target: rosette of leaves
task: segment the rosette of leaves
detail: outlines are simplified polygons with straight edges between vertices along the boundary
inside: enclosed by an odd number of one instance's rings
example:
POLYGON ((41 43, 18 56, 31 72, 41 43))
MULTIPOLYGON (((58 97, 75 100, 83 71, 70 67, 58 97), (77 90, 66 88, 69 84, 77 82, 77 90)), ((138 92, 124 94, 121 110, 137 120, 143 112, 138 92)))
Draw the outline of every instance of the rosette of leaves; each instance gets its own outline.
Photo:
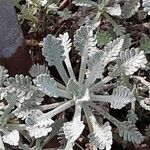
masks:
MULTIPOLYGON (((56 37, 50 34, 45 37, 43 41, 43 46, 42 53, 48 63, 49 66, 55 66, 62 79, 59 81, 54 79, 45 67, 38 66, 36 67, 41 69, 41 74, 35 74, 34 76, 32 70, 36 70, 34 65, 30 71, 33 76, 33 84, 31 78, 18 75, 7 79, 3 82, 5 87, 10 89, 2 95, 9 103, 1 117, 2 134, 5 135, 5 131, 6 127, 12 129, 12 125, 8 124, 9 117, 11 117, 14 107, 20 108, 25 105, 29 113, 24 117, 25 121, 25 124, 17 124, 13 125, 13 129, 18 131, 23 130, 27 131, 27 134, 34 139, 37 139, 37 144, 40 148, 39 138, 45 143, 47 140, 51 139, 52 133, 54 137, 58 133, 60 126, 53 132, 54 128, 52 127, 58 120, 54 119, 56 115, 74 106, 75 109, 73 117, 71 121, 64 122, 62 127, 63 133, 67 141, 64 149, 73 149, 75 142, 80 136, 85 128, 84 121, 82 118, 82 114, 84 114, 87 121, 90 133, 88 137, 90 142, 97 148, 110 150, 113 141, 111 127, 109 121, 112 123, 119 129, 119 135, 125 140, 137 144, 141 143, 143 140, 143 136, 131 122, 121 122, 108 113, 102 106, 97 104, 101 102, 111 104, 107 108, 120 109, 136 101, 134 95, 130 89, 123 85, 117 86, 110 95, 103 92, 101 94, 97 93, 97 89, 102 89, 104 85, 114 79, 118 80, 125 75, 130 76, 140 68, 144 68, 147 62, 143 51, 135 48, 128 49, 124 51, 122 49, 124 42, 124 37, 119 37, 106 44, 102 50, 97 47, 97 42, 95 33, 90 26, 85 25, 80 27, 76 32, 74 36, 74 43, 71 42, 68 32, 56 37), (72 43, 81 56, 81 61, 79 73, 79 77, 77 78, 74 73, 70 59, 69 54, 72 43), (36 94, 40 91, 49 97, 58 98, 62 97, 65 101, 51 104, 47 107, 49 111, 45 112, 39 107, 42 98, 36 94), (94 109, 102 116, 108 120, 102 124, 98 123, 92 111, 94 109), (112 72, 106 77, 103 76, 105 69, 110 62, 115 62, 116 65, 112 66, 112 72), (33 105, 30 110, 28 105, 33 105), (86 76, 87 71, 90 73, 86 76)), ((2 80, 5 74, 0 76, 2 80)), ((40 146, 43 148, 44 144, 40 146)))
POLYGON ((115 125, 119 130, 120 135, 125 141, 129 141, 135 143, 139 143, 143 141, 143 138, 141 134, 133 124, 124 123, 119 121, 112 116, 100 106, 98 106, 95 104, 101 102, 109 103, 111 108, 120 109, 124 107, 128 104, 136 101, 133 93, 127 87, 122 85, 115 88, 111 95, 103 95, 95 94, 96 90, 109 82, 114 78, 118 78, 125 74, 128 76, 132 74, 140 68, 145 67, 146 59, 143 52, 133 48, 122 52, 122 47, 124 43, 124 38, 120 37, 106 44, 103 49, 99 49, 96 45, 97 44, 96 37, 91 26, 81 26, 76 32, 74 36, 74 45, 78 52, 81 57, 81 62, 78 80, 76 77, 73 70, 70 60, 69 53, 71 49, 72 44, 68 33, 64 33, 58 37, 54 37, 53 35, 49 35, 44 38, 43 49, 42 48, 43 55, 48 63, 49 66, 55 66, 62 79, 61 81, 56 81, 48 72, 44 72, 36 77, 33 81, 36 87, 45 94, 51 97, 58 98, 62 96, 65 100, 63 104, 46 113, 41 113, 37 116, 33 114, 31 118, 30 115, 26 121, 28 128, 29 133, 31 137, 38 138, 48 135, 51 130, 51 125, 53 121, 48 120, 52 118, 61 112, 75 105, 75 111, 72 120, 64 123, 62 127, 64 135, 67 140, 66 147, 71 149, 75 143, 75 141, 79 138, 83 131, 85 126, 81 116, 82 109, 87 120, 90 129, 89 140, 95 147, 102 149, 111 149, 112 141, 112 133, 110 124, 107 122, 102 125, 98 124, 94 115, 92 112, 91 107, 93 108, 115 125), (113 76, 110 75, 104 78, 103 73, 108 63, 113 61, 113 62, 117 62, 113 69, 113 76), (87 77, 86 74, 87 70, 89 70, 89 74, 87 77), (32 135, 37 132, 42 134, 32 135), (102 79, 98 82, 97 79, 102 79), (39 120, 42 125, 39 125, 39 120), (121 70, 120 68, 126 68, 121 70), (132 130, 130 129, 132 125, 132 130), (45 128, 42 130, 43 126, 45 128))

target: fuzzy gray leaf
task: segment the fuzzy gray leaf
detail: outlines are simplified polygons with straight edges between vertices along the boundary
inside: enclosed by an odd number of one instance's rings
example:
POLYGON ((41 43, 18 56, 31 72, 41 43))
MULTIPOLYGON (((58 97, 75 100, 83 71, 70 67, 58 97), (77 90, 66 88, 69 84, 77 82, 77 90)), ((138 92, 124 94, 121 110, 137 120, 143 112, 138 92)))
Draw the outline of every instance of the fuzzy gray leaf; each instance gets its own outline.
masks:
POLYGON ((129 110, 127 116, 126 117, 128 121, 133 123, 134 124, 137 122, 138 118, 137 114, 135 114, 135 112, 131 110, 129 110))
POLYGON ((0 66, 0 86, 2 86, 4 81, 8 78, 9 74, 8 76, 8 70, 6 69, 4 68, 6 67, 0 66))
POLYGON ((120 16, 121 14, 121 8, 119 4, 115 3, 115 5, 110 7, 107 7, 106 9, 109 14, 113 16, 120 16))
POLYGON ((144 56, 144 51, 139 51, 139 49, 137 48, 131 48, 133 49, 122 51, 120 53, 120 57, 122 64, 120 68, 126 75, 131 75, 135 72, 140 68, 145 68, 146 66, 147 61, 145 55, 144 56))
POLYGON ((126 2, 125 3, 122 8, 122 14, 123 18, 127 19, 128 18, 129 18, 137 12, 139 7, 140 7, 140 5, 139 0, 129 0, 126 2))
POLYGON ((124 35, 126 31, 125 32, 125 27, 122 26, 124 25, 115 25, 114 28, 114 32, 115 32, 117 36, 123 36, 124 35))
POLYGON ((71 44, 72 46, 71 39, 70 40, 69 36, 68 32, 63 33, 65 34, 61 34, 60 33, 59 38, 62 42, 62 44, 64 48, 65 52, 64 51, 64 56, 67 57, 67 54, 68 56, 71 49, 71 44))
POLYGON ((96 6, 98 5, 94 2, 90 0, 74 0, 73 3, 74 4, 77 6, 84 6, 87 7, 96 6))
POLYGON ((43 50, 42 48, 43 55, 48 63, 50 65, 48 66, 59 65, 63 63, 61 62, 65 59, 64 52, 64 47, 62 45, 62 41, 60 39, 56 38, 53 36, 49 34, 45 39, 44 37, 43 50))
POLYGON ((144 50, 145 54, 150 54, 150 38, 144 38, 140 40, 140 49, 143 50, 144 50))
POLYGON ((100 101, 109 102, 111 104, 111 108, 117 109, 121 109, 123 107, 127 104, 131 102, 134 102, 135 100, 135 98, 132 92, 126 87, 122 86, 119 86, 113 90, 113 94, 109 96, 105 95, 90 95, 90 96, 93 101, 100 101))
POLYGON ((36 77, 41 74, 46 74, 47 73, 48 74, 49 73, 48 68, 47 66, 38 64, 33 64, 35 65, 32 65, 29 71, 29 72, 32 77, 36 77))
POLYGON ((105 149, 106 147, 106 150, 110 150, 111 148, 112 142, 112 138, 111 125, 110 127, 109 122, 106 122, 104 125, 100 126, 99 125, 95 126, 94 127, 94 128, 96 132, 90 133, 88 136, 90 142, 95 146, 101 150, 105 149))
POLYGON ((33 80, 35 85, 40 89, 38 90, 40 90, 47 95, 49 95, 51 97, 58 97, 58 92, 57 85, 54 79, 53 78, 49 78, 51 77, 47 74, 43 74, 39 75, 36 79, 33 80))
POLYGON ((104 70, 105 65, 103 64, 102 59, 103 61, 104 52, 103 51, 99 51, 97 52, 90 57, 89 56, 88 67, 91 73, 90 72, 90 76, 93 76, 93 80, 95 80, 97 78, 101 78, 102 76, 102 74, 104 70))
POLYGON ((84 51, 88 51, 87 52, 90 50, 94 48, 95 48, 97 42, 96 41, 96 37, 93 36, 93 30, 88 26, 81 26, 76 32, 76 33, 74 37, 74 44, 76 48, 80 53, 81 57, 84 51))
POLYGON ((73 96, 77 96, 76 97, 80 94, 80 90, 79 83, 73 79, 71 78, 68 83, 67 85, 67 89, 68 93, 69 93, 73 96))
POLYGON ((111 35, 106 31, 101 30, 101 31, 96 33, 97 43, 99 47, 102 47, 111 41, 112 39, 111 35))
POLYGON ((142 135, 135 126, 135 124, 133 124, 130 122, 123 122, 119 128, 119 134, 122 138, 123 137, 124 140, 127 141, 131 142, 135 144, 141 144, 139 143, 143 142, 144 139, 142 135))
POLYGON ((105 45, 104 49, 105 55, 103 57, 104 63, 105 65, 110 62, 115 60, 118 56, 121 50, 122 50, 123 42, 124 44, 124 39, 122 38, 118 38, 114 40, 105 45))
POLYGON ((148 13, 149 16, 150 14, 150 0, 143 0, 142 6, 144 7, 144 11, 148 13))

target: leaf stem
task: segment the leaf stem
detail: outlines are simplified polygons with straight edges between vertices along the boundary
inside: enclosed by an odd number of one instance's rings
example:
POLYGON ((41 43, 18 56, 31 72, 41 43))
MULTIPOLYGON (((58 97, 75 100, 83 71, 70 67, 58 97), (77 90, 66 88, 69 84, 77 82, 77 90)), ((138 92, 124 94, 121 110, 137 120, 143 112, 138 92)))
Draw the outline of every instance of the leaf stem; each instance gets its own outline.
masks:
POLYGON ((57 102, 59 103, 55 103, 44 105, 40 106, 42 107, 42 111, 49 110, 60 106, 66 102, 57 102))
POLYGON ((75 105, 75 104, 74 100, 69 100, 71 101, 68 101, 60 106, 56 108, 45 114, 45 117, 51 118, 55 116, 61 112, 75 105))
POLYGON ((62 79, 66 85, 67 85, 69 78, 63 65, 64 64, 60 64, 56 66, 57 70, 59 73, 62 79))
POLYGON ((86 118, 88 125, 90 133, 92 133, 94 130, 92 122, 94 121, 95 123, 96 120, 88 105, 89 104, 84 103, 84 107, 83 108, 86 118))
POLYGON ((18 131, 22 130, 26 130, 26 125, 24 124, 6 124, 6 128, 7 127, 10 129, 18 130, 18 131))
POLYGON ((85 83, 83 87, 87 88, 91 86, 90 85, 94 82, 96 78, 95 75, 92 74, 92 71, 86 80, 85 83))
POLYGON ((36 148, 40 148, 41 146, 40 147, 41 143, 41 139, 39 138, 37 139, 36 140, 36 148))
POLYGON ((86 49, 87 49, 86 47, 82 57, 81 58, 81 62, 79 76, 79 83, 80 87, 82 87, 84 82, 84 78, 86 70, 86 64, 88 56, 88 53, 86 49))
POLYGON ((99 82, 95 84, 90 88, 90 92, 93 92, 97 89, 101 87, 99 86, 102 86, 107 83, 111 81, 113 78, 114 77, 108 76, 107 77, 103 79, 99 82))
POLYGON ((73 121, 76 122, 81 121, 81 112, 82 108, 81 108, 80 104, 76 104, 75 107, 75 112, 73 117, 73 121))
POLYGON ((119 121, 108 113, 100 106, 97 106, 94 102, 90 102, 90 106, 97 110, 97 111, 110 121, 115 125, 118 127, 119 125, 120 127, 121 122, 119 121))
POLYGON ((58 90, 59 96, 62 97, 69 99, 71 99, 71 97, 67 92, 67 91, 59 89, 58 90))
POLYGON ((70 77, 71 78, 75 79, 76 81, 76 78, 73 70, 69 56, 69 52, 67 56, 66 55, 65 63, 67 67, 70 77))

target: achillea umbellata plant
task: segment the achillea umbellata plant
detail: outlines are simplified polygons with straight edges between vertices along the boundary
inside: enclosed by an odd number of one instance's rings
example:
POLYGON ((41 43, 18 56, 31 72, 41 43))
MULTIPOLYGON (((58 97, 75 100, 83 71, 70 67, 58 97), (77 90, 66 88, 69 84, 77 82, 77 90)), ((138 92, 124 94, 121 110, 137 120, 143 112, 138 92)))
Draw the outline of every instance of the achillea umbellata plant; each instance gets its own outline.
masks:
MULTIPOLYGON (((93 149, 110 150, 113 142, 113 136, 111 124, 115 125, 119 135, 124 141, 131 142, 134 144, 139 144, 145 139, 138 130, 135 124, 139 117, 135 113, 135 105, 138 95, 137 95, 129 82, 130 77, 131 78, 139 80, 150 89, 150 84, 142 78, 132 75, 138 70, 146 67, 147 60, 144 54, 144 51, 134 47, 130 48, 126 41, 129 40, 127 36, 121 36, 112 40, 100 49, 98 46, 95 32, 96 28, 99 24, 99 21, 95 20, 93 22, 80 27, 76 32, 74 36, 74 42, 72 43, 68 33, 60 34, 58 38, 49 34, 44 39, 42 53, 49 66, 55 66, 62 80, 60 81, 56 80, 52 77, 48 67, 44 65, 34 64, 31 68, 29 72, 31 76, 16 75, 15 77, 9 77, 7 69, 0 65, 0 116, 0 129, 1 133, 0 140, 0 149, 5 150, 4 143, 11 145, 12 147, 17 146, 22 149, 43 149, 47 142, 51 140, 55 135, 59 135, 61 147, 58 149, 71 150, 87 125, 89 129, 89 142, 93 145, 93 149), (73 44, 81 57, 79 76, 75 76, 70 60, 69 53, 71 50, 73 44), (131 105, 131 108, 128 112, 126 120, 120 121, 112 116, 109 112, 109 108, 116 109, 121 109, 127 105, 131 105), (74 114, 71 121, 66 122, 62 119, 56 119, 58 114, 73 107, 74 107, 74 114), (59 99, 60 97, 63 101, 45 105, 42 104, 45 95, 59 99), (98 121, 94 113, 96 111, 101 117, 101 121, 98 121), (107 89, 113 89, 112 95, 108 93, 107 89), (106 69, 108 70, 108 76, 103 76, 106 69), (27 141, 27 143, 33 143, 28 145, 23 142, 24 137, 27 141)), ((147 110, 150 110, 150 98, 146 98, 139 101, 140 105, 147 110)), ((73 2, 77 5, 87 5, 85 6, 97 5, 89 0, 84 1, 82 0, 83 4, 79 1, 73 2)), ((110 13, 115 12, 114 8, 106 8, 107 12, 110 13)), ((149 126, 146 129, 146 134, 149 134, 149 126)), ((120 7, 116 5, 115 7, 120 7)))
MULTIPOLYGON (((74 145, 75 141, 80 137, 85 127, 84 120, 82 120, 82 114, 84 114, 88 124, 90 133, 88 137, 90 142, 97 148, 110 150, 113 140, 110 122, 115 125, 118 130, 120 136, 125 140, 139 145, 143 140, 143 136, 138 130, 130 116, 130 120, 121 122, 109 114, 109 111, 104 104, 109 103, 108 108, 120 109, 124 107, 128 104, 135 105, 136 99, 133 92, 126 86, 119 83, 113 90, 111 95, 102 92, 105 86, 114 79, 118 80, 123 77, 129 77, 140 68, 144 68, 147 62, 143 51, 141 51, 137 48, 122 50, 122 47, 124 43, 124 37, 117 38, 105 45, 103 49, 98 49, 97 45, 96 37, 91 26, 81 26, 76 32, 74 36, 74 45, 76 49, 81 57, 81 64, 78 79, 76 78, 70 62, 69 54, 72 44, 67 32, 57 37, 50 35, 44 38, 42 52, 49 66, 55 66, 61 77, 64 83, 56 81, 51 76, 46 66, 40 65, 33 65, 30 70, 30 73, 33 78, 33 83, 30 77, 21 75, 17 75, 14 77, 9 77, 5 68, 1 66, 0 70, 1 76, 0 75, 1 87, 1 100, 5 99, 7 103, 1 102, 1 134, 3 142, 14 146, 27 147, 21 141, 19 134, 25 136, 24 133, 26 131, 27 136, 37 140, 37 145, 44 140, 46 136, 50 135, 55 130, 53 124, 55 124, 59 121, 52 118, 58 114, 68 109, 73 106, 75 107, 74 115, 71 121, 67 122, 61 123, 63 133, 67 141, 66 147, 63 149, 71 149, 74 145), (47 96, 57 98, 61 97, 64 98, 64 102, 56 103, 48 105, 41 105, 44 95, 49 95, 47 96), (98 123, 92 111, 95 110, 101 115, 108 120, 102 124, 98 123), (103 73, 108 65, 111 61, 116 62, 107 77, 103 77, 103 73), (15 117, 19 119, 15 122, 11 123, 11 119, 15 117), (20 125, 19 120, 24 120, 26 121, 20 125), (64 67, 64 61, 67 68, 67 72, 64 67), (97 89, 102 90, 100 95, 97 89), (44 110, 50 110, 44 114, 44 110)), ((149 107, 146 100, 142 102, 149 107)), ((58 131, 55 133, 58 133, 60 127, 58 127, 58 131)))

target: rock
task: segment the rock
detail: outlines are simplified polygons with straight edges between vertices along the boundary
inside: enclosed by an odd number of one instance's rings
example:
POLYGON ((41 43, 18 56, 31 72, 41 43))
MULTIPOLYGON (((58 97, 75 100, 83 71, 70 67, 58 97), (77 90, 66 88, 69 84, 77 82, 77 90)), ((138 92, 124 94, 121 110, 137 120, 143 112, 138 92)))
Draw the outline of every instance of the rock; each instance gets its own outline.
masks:
POLYGON ((15 54, 16 49, 20 46, 21 46, 24 38, 23 37, 23 33, 20 26, 18 21, 17 19, 17 15, 14 7, 11 0, 0 0, 0 57, 4 57, 6 58, 10 57, 14 52, 15 54))

